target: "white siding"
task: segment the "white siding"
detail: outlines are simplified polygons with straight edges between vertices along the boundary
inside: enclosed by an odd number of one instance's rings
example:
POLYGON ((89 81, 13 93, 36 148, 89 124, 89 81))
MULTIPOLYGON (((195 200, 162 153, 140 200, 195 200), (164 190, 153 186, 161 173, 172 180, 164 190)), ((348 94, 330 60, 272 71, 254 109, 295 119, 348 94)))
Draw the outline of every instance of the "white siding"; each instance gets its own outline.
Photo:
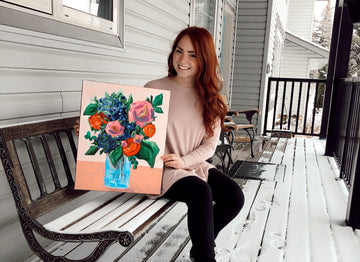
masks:
POLYGON ((314 8, 315 0, 290 0, 289 7, 288 16, 287 29, 291 32, 304 38, 304 39, 311 40, 312 32, 312 24, 314 13, 314 8))
MULTIPOLYGON (((267 82, 267 78, 277 72, 280 73, 282 53, 284 43, 286 27, 288 4, 288 0, 257 0, 253 1, 247 0, 240 0, 239 3, 238 15, 236 52, 232 102, 231 104, 234 109, 241 110, 252 108, 260 108, 263 112, 265 108, 265 102, 267 82)), ((259 121, 258 124, 261 130, 263 121, 259 121)), ((260 115, 263 119, 264 114, 260 115)))
POLYGON ((233 91, 231 102, 231 105, 234 110, 240 110, 259 107, 259 103, 261 79, 263 67, 263 62, 265 43, 265 39, 267 15, 267 9, 268 5, 267 0, 248 1, 244 0, 240 0, 238 4, 238 15, 236 41, 235 62, 234 66, 233 91))
POLYGON ((293 42, 287 40, 285 43, 285 48, 283 54, 283 59, 281 73, 281 77, 300 78, 309 78, 310 70, 314 70, 311 65, 312 60, 319 61, 319 65, 325 64, 327 60, 327 57, 303 47, 293 43, 293 42))
MULTIPOLYGON (((16 123, 22 123, 34 120, 56 118, 79 114, 82 80, 104 81, 129 85, 143 86, 147 81, 166 75, 167 71, 167 57, 173 40, 179 31, 189 25, 190 0, 132 0, 125 2, 125 48, 121 50, 111 47, 24 30, 7 26, 0 25, 0 76, 1 80, 0 89, 0 125, 6 125, 16 123)), ((17 220, 17 216, 8 184, 1 167, 0 175, 0 255, 3 261, 18 261, 30 252, 26 244, 17 220)))

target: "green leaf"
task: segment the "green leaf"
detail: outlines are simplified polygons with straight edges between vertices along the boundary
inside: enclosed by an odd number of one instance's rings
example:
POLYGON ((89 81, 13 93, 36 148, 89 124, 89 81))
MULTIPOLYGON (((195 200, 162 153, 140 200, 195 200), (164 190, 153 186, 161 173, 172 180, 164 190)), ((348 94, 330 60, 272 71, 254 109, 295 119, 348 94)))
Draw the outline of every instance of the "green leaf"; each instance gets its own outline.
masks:
POLYGON ((129 106, 132 102, 133 104, 133 98, 131 93, 130 95, 127 102, 127 106, 129 106))
POLYGON ((93 114, 97 113, 97 108, 98 108, 97 104, 94 104, 92 103, 88 105, 85 110, 83 114, 86 115, 95 115, 93 114))
POLYGON ((115 165, 116 167, 116 164, 119 160, 123 154, 122 148, 123 147, 119 146, 114 149, 114 150, 109 153, 109 157, 114 167, 115 165))
POLYGON ((163 113, 163 110, 159 107, 153 107, 154 111, 157 113, 163 113))
POLYGON ((90 146, 90 147, 86 153, 84 154, 87 155, 95 155, 96 153, 99 149, 98 147, 93 145, 94 146, 90 146))
POLYGON ((89 130, 85 135, 84 138, 90 140, 91 140, 91 134, 89 130))
POLYGON ((154 99, 153 104, 152 102, 153 107, 157 107, 163 104, 163 94, 159 94, 161 95, 156 96, 154 99))
POLYGON ((152 169, 153 168, 155 163, 155 159, 158 153, 159 153, 159 149, 156 143, 151 141, 144 140, 140 143, 141 145, 140 151, 136 154, 136 156, 137 158, 145 160, 149 165, 152 169))

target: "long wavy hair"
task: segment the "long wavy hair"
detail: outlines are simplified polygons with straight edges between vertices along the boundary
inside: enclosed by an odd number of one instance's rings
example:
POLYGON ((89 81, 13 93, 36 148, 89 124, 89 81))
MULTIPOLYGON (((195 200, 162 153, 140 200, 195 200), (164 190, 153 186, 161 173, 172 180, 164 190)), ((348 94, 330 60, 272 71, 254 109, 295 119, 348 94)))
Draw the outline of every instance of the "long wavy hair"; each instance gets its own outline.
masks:
POLYGON ((206 133, 210 138, 214 133, 214 125, 219 118, 221 122, 221 126, 224 130, 228 130, 224 125, 224 121, 227 111, 227 107, 223 101, 220 94, 222 87, 222 82, 219 77, 219 66, 212 36, 206 29, 197 27, 189 27, 180 32, 174 41, 171 52, 168 58, 168 76, 172 77, 177 75, 176 71, 173 65, 173 55, 177 47, 179 42, 183 36, 188 35, 190 38, 193 45, 199 67, 197 75, 195 77, 195 87, 198 93, 201 105, 203 109, 203 117, 206 133))

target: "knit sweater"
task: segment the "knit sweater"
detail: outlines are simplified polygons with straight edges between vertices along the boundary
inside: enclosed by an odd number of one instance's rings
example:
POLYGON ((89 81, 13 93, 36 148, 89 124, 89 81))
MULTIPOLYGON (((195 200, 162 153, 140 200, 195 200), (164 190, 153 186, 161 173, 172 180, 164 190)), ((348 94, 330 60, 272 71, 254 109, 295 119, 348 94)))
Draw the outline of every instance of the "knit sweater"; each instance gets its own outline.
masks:
POLYGON ((214 130, 214 134, 211 138, 206 135, 202 111, 196 90, 195 88, 187 88, 179 85, 165 76, 165 78, 160 79, 149 82, 144 86, 146 87, 171 91, 168 117, 168 121, 165 150, 165 154, 176 154, 181 157, 182 165, 182 169, 176 169, 164 166, 161 195, 163 195, 175 182, 184 177, 191 176, 197 176, 205 181, 208 179, 208 170, 214 166, 205 161, 214 154, 218 142, 221 129, 220 125, 220 121, 217 122, 214 130))

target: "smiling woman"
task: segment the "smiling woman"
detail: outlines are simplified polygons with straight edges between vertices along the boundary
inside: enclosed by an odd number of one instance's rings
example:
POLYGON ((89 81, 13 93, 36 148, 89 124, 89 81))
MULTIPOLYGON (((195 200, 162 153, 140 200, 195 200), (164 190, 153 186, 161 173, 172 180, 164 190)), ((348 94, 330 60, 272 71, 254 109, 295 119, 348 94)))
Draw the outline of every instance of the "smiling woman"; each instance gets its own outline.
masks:
POLYGON ((161 157, 164 163, 162 189, 160 196, 176 201, 185 202, 188 208, 188 228, 192 244, 190 255, 193 261, 215 261, 214 242, 217 235, 240 211, 244 202, 243 194, 240 187, 236 182, 219 171, 205 161, 214 154, 218 141, 221 129, 224 125, 224 119, 227 111, 226 106, 220 96, 221 84, 218 73, 219 68, 213 40, 210 33, 206 29, 197 27, 189 27, 180 32, 174 41, 172 49, 168 57, 168 77, 149 82, 146 86, 171 91, 166 140, 165 154, 161 157))

